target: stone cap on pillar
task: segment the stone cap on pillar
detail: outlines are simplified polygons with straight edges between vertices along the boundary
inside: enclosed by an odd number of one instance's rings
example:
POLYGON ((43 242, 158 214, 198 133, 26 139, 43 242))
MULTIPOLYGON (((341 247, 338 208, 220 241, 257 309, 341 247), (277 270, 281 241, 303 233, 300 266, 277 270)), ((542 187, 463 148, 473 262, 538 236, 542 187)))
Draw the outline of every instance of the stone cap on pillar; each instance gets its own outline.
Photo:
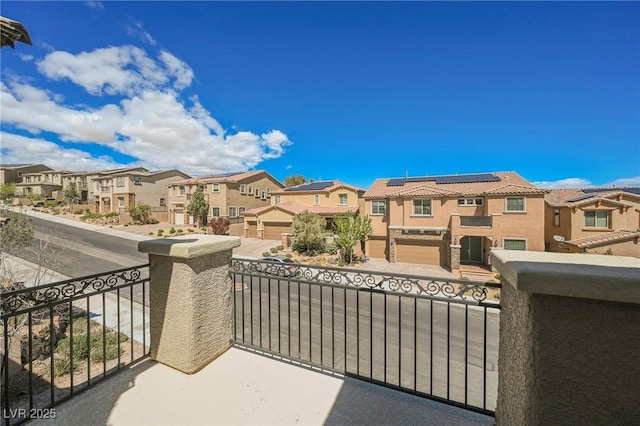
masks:
POLYGON ((145 240, 138 243, 138 250, 143 253, 178 258, 190 259, 224 251, 230 250, 241 245, 241 241, 240 237, 236 237, 213 235, 185 235, 170 238, 154 239, 145 240))
POLYGON ((491 250, 491 264, 510 285, 522 292, 591 299, 640 304, 640 258, 602 255, 503 250, 495 250, 491 250))

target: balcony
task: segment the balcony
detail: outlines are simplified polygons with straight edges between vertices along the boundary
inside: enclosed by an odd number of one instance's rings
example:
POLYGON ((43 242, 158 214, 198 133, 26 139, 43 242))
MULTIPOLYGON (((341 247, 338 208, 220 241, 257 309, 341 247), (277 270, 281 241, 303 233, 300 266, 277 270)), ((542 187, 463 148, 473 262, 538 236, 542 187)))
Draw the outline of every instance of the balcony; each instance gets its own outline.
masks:
MULTIPOLYGON (((7 299, 49 304, 45 308, 82 302, 86 288, 93 289, 81 311, 118 332, 130 330, 131 342, 150 344, 149 355, 125 368, 99 368, 97 381, 114 372, 114 377, 59 405, 69 394, 58 394, 67 382, 59 381, 44 393, 45 399, 28 398, 25 408, 55 406, 58 424, 440 424, 603 424, 613 418, 625 424, 639 424, 640 409, 634 401, 640 389, 640 379, 634 355, 640 333, 640 260, 607 256, 495 251, 491 262, 502 274, 500 304, 489 300, 490 285, 407 275, 392 276, 379 272, 295 265, 285 268, 262 262, 230 258, 231 251, 240 241, 234 237, 188 236, 142 242, 139 249, 150 254, 149 280, 155 288, 148 303, 144 284, 137 305, 120 314, 121 307, 133 306, 134 284, 90 279, 109 285, 86 286, 76 295, 67 284, 31 290, 30 297, 3 298, 3 321, 10 324, 18 308, 7 299), (120 299, 132 293, 131 302, 120 299), (497 418, 489 416, 496 406, 497 418), (493 317, 501 321, 499 331, 493 317)), ((144 273, 134 277, 134 281, 146 280, 144 273)), ((6 425, 20 420, 4 418, 6 425)))
POLYGON ((492 227, 492 216, 460 216, 460 227, 492 227))

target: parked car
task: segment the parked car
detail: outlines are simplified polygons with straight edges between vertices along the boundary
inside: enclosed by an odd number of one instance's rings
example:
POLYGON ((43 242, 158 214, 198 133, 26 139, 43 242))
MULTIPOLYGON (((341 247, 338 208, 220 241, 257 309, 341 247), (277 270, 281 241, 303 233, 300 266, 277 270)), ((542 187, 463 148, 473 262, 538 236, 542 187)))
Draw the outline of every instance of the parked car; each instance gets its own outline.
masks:
POLYGON ((63 200, 58 200, 54 198, 44 198, 42 199, 36 200, 33 204, 34 207, 54 207, 63 204, 63 200))
POLYGON ((266 264, 261 264, 261 271, 268 274, 281 276, 292 277, 298 275, 298 268, 294 266, 292 260, 284 256, 269 256, 261 259, 261 261, 269 262, 266 264))

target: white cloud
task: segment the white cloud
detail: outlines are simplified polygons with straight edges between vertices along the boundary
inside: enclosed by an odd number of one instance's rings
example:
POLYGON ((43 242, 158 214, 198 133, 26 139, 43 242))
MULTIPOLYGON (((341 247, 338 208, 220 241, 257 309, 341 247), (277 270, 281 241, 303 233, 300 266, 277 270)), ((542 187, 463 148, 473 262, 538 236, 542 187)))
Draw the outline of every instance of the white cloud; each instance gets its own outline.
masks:
POLYGON ((76 171, 108 169, 122 167, 122 165, 117 163, 108 157, 99 157, 95 158, 83 151, 75 149, 65 149, 56 144, 40 138, 31 138, 5 132, 0 132, 2 143, 2 154, 3 162, 20 164, 29 163, 43 163, 55 169, 63 169, 76 171))
POLYGON ((174 87, 179 90, 181 90, 191 85, 192 80, 194 75, 192 69, 187 64, 180 60, 170 53, 166 51, 161 51, 160 58, 169 72, 175 79, 174 87))
POLYGON ((126 26, 127 35, 132 36, 138 37, 142 41, 152 46, 156 46, 158 44, 149 33, 144 30, 144 25, 139 21, 135 21, 130 25, 126 26))
POLYGON ((84 4, 90 8, 98 11, 103 10, 104 10, 104 5, 99 1, 85 1, 84 4))
POLYGON ((541 188, 550 189, 573 188, 596 187, 608 187, 615 186, 619 187, 628 186, 640 186, 640 176, 634 176, 636 177, 620 178, 613 181, 599 185, 595 185, 589 180, 582 178, 568 178, 555 181, 543 181, 533 182, 533 184, 541 188))
POLYGON ((32 55, 23 54, 19 54, 20 59, 26 62, 29 62, 33 60, 34 58, 34 56, 32 55))
POLYGON ((543 181, 533 182, 534 185, 543 188, 551 189, 566 188, 578 188, 583 187, 592 186, 592 184, 589 180, 581 178, 568 178, 555 181, 543 181))
POLYGON ((121 46, 97 49, 91 52, 82 52, 77 55, 62 51, 56 51, 47 55, 42 61, 38 62, 38 70, 43 74, 53 80, 61 80, 68 79, 82 87, 91 95, 100 95, 104 93, 111 95, 122 94, 130 95, 146 88, 160 86, 169 81, 165 71, 141 49, 133 46, 121 46))
POLYGON ((640 186, 640 176, 634 176, 636 177, 623 178, 617 179, 612 182, 607 183, 602 186, 615 186, 619 187, 630 186, 640 186))
POLYGON ((288 165, 284 168, 287 170, 290 170, 293 166, 292 165, 288 165))
POLYGON ((194 95, 186 100, 181 98, 180 90, 189 86, 195 78, 192 69, 185 63, 167 51, 160 52, 156 61, 143 50, 132 46, 102 48, 77 54, 59 51, 50 54, 37 64, 38 69, 44 76, 54 80, 69 80, 90 94, 93 105, 72 105, 65 102, 65 97, 23 81, 9 80, 5 83, 0 82, 0 106, 4 128, 3 139, 3 161, 16 161, 26 155, 25 146, 37 157, 28 160, 48 164, 56 157, 56 168, 79 170, 79 165, 91 160, 101 163, 114 162, 110 159, 93 158, 88 153, 92 144, 101 145, 137 159, 136 164, 152 169, 176 168, 193 175, 251 169, 264 160, 281 157, 291 142, 283 132, 276 129, 260 134, 249 131, 226 131, 194 95), (41 138, 28 138, 9 133, 12 127, 25 130, 37 136, 46 132, 55 134, 62 144, 45 141, 41 138), (65 142, 87 143, 87 152, 65 148, 65 142), (117 97, 117 101, 99 103, 104 93, 117 97), (5 138, 20 139, 20 144, 4 144, 5 138), (31 150, 32 145, 40 148, 31 150))

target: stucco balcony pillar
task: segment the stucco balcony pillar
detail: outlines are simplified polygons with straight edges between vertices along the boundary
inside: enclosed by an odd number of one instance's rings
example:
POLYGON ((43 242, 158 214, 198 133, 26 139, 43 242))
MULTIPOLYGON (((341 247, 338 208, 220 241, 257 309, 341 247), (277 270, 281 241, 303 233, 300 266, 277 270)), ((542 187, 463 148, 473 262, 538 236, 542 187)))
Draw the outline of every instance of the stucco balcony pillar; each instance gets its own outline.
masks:
POLYGON ((491 264, 500 272, 502 281, 498 372, 499 378, 496 423, 500 425, 602 424, 640 424, 640 369, 638 365, 640 358, 640 259, 626 257, 497 250, 491 253, 491 264))
POLYGON ((208 235, 189 236, 166 239, 154 239, 140 242, 138 247, 141 252, 149 254, 150 292, 150 333, 151 337, 150 352, 151 358, 178 370, 190 374, 197 372, 228 349, 232 335, 232 309, 230 268, 232 249, 240 245, 240 238, 208 235))

